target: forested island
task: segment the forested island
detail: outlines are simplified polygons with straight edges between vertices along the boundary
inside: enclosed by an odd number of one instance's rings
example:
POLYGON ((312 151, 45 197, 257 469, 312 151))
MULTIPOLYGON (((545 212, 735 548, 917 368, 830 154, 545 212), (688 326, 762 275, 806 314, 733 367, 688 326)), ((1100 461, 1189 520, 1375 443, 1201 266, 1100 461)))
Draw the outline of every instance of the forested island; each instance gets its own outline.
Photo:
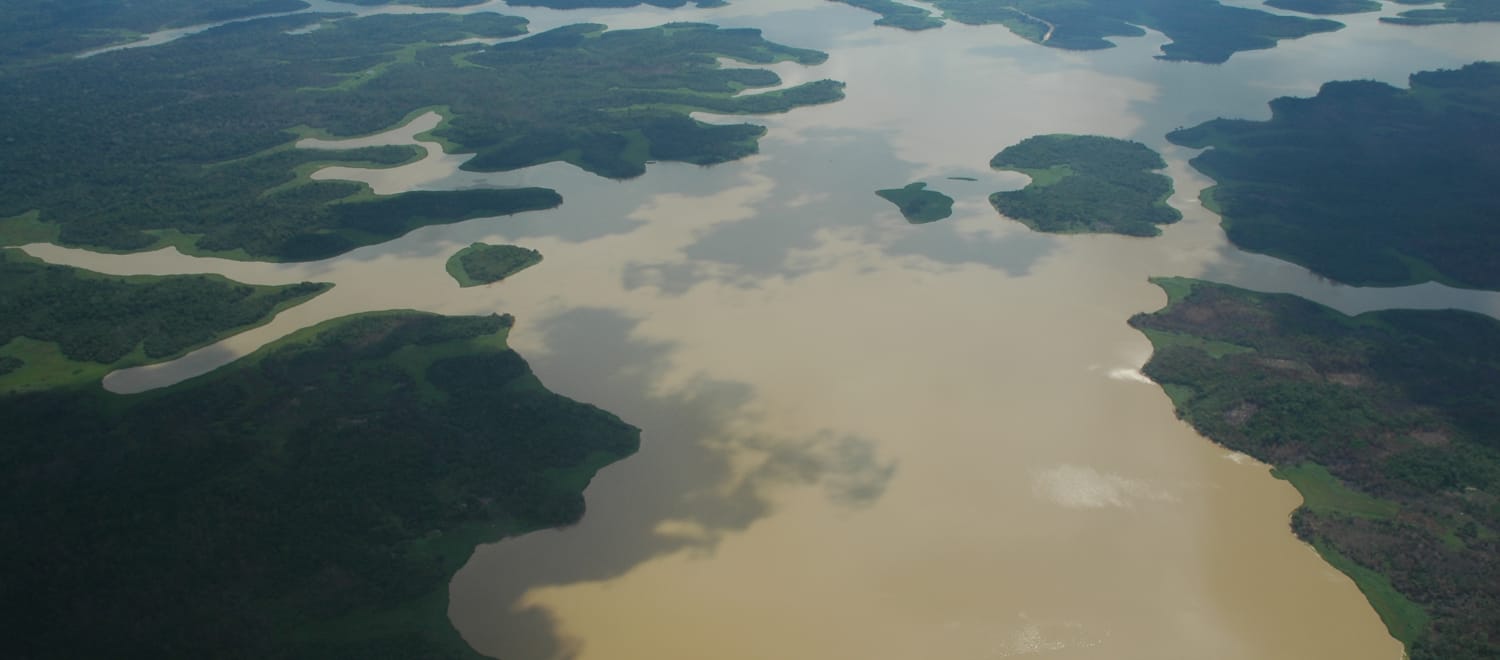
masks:
MULTIPOLYGON (((932 0, 928 3, 943 12, 945 18, 972 25, 1001 24, 1020 37, 1046 46, 1076 50, 1094 50, 1114 47, 1109 37, 1139 37, 1147 34, 1142 27, 1159 31, 1172 40, 1162 47, 1161 59, 1216 63, 1226 62, 1235 52, 1271 48, 1281 39, 1291 39, 1342 28, 1343 24, 1330 20, 1278 15, 1263 11, 1221 4, 1215 0, 932 0)), ((933 27, 942 21, 908 5, 888 0, 835 0, 882 14, 877 23, 912 30, 933 27)))
POLYGON ((272 260, 316 260, 399 236, 418 226, 546 208, 561 203, 556 193, 542 189, 428 191, 376 197, 363 185, 307 178, 316 164, 391 165, 417 158, 414 147, 392 147, 338 151, 296 149, 291 145, 311 128, 342 137, 389 129, 422 109, 441 107, 447 120, 433 133, 450 151, 478 153, 465 168, 501 171, 559 160, 614 179, 640 175, 650 159, 715 164, 754 153, 765 128, 751 124, 712 125, 693 120, 689 112, 765 113, 842 99, 842 84, 826 79, 755 95, 741 91, 780 84, 769 70, 723 67, 719 57, 748 62, 821 62, 824 54, 770 43, 756 30, 683 23, 642 30, 607 31, 599 25, 575 25, 487 48, 478 44, 443 45, 472 37, 504 38, 525 34, 525 20, 491 13, 387 15, 339 19, 323 14, 300 14, 231 24, 156 47, 120 51, 97 57, 0 65, 0 132, 8 154, 0 163, 0 245, 36 240, 126 252, 172 244, 189 252, 272 260), (313 34, 296 29, 322 24, 313 34))
POLYGON ((268 321, 280 310, 305 301, 329 288, 326 284, 303 283, 285 286, 250 286, 212 275, 112 277, 70 267, 45 264, 16 250, 0 249, 0 394, 97 382, 108 371, 169 359, 268 321))
POLYGON ((1182 215, 1165 202, 1173 190, 1171 179, 1154 171, 1167 167, 1161 156, 1141 143, 1108 137, 1055 134, 1030 137, 1001 151, 991 160, 991 168, 1020 172, 1032 178, 1023 190, 993 193, 989 200, 998 211, 1039 231, 1058 233, 1115 233, 1136 236, 1155 236, 1161 232, 1157 225, 1175 223, 1182 215))
POLYGON ((453 255, 446 263, 446 271, 463 287, 471 287, 500 281, 543 260, 539 251, 512 245, 492 245, 481 243, 474 243, 453 255))
POLYGON ((1168 134, 1174 144, 1207 149, 1191 163, 1217 182, 1203 193, 1204 204, 1221 213, 1227 237, 1238 247, 1295 262, 1327 277, 1358 285, 1401 285, 1433 280, 1467 287, 1500 288, 1500 198, 1494 192, 1500 168, 1500 63, 1475 63, 1457 70, 1416 73, 1405 90, 1372 81, 1328 82, 1314 98, 1280 98, 1272 101, 1270 121, 1219 119, 1168 134))
POLYGON ((939 192, 926 189, 926 183, 916 182, 901 188, 876 190, 877 195, 896 205, 907 221, 913 224, 923 224, 947 218, 952 214, 953 199, 939 192))
POLYGON ((1316 15, 1336 15, 1379 11, 1383 5, 1378 0, 1266 0, 1265 4, 1272 7, 1316 15))
POLYGON ((0 395, 0 418, 6 419, 0 536, 10 540, 0 576, 7 654, 22 658, 476 658, 447 621, 447 582, 480 542, 577 520, 584 510, 581 492, 597 469, 637 450, 638 431, 602 410, 548 392, 504 341, 511 317, 443 317, 409 311, 345 317, 301 332, 215 372, 161 391, 123 397, 104 393, 95 383, 0 395))
POLYGON ((1257 293, 1197 280, 1169 278, 1153 280, 1169 294, 1169 304, 1162 311, 1134 316, 1130 324, 1146 334, 1156 350, 1143 372, 1166 390, 1182 418, 1213 441, 1266 462, 1301 492, 1306 503, 1293 514, 1291 527, 1333 565, 1353 578, 1396 638, 1405 643, 1413 660, 1475 660, 1500 656, 1500 652, 1500 513, 1500 321, 1468 312, 1392 310, 1350 317, 1295 296, 1257 293))

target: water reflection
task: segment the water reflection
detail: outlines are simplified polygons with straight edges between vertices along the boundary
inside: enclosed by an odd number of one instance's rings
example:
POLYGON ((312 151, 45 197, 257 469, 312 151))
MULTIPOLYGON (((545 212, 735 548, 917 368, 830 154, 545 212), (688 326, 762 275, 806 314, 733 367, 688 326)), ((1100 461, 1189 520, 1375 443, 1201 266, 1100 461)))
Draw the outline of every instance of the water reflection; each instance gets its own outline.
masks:
MULTIPOLYGON (((614 411, 644 429, 642 453, 601 473, 588 492, 589 513, 580 524, 482 547, 451 584, 453 622, 480 651, 508 658, 1006 657, 1042 653, 1061 658, 1395 658, 1400 653, 1355 587, 1288 534, 1286 516, 1299 498, 1252 461, 1226 456, 1176 420, 1161 390, 1138 379, 1150 345, 1123 321, 1165 302, 1149 275, 1199 276, 1257 289, 1294 292, 1351 313, 1384 306, 1455 306, 1500 315, 1498 295, 1436 286, 1378 290, 1338 286, 1287 263, 1234 250, 1196 196, 1208 181, 1186 165, 1193 152, 1163 145, 1164 131, 1219 115, 1263 118, 1267 100, 1336 78, 1402 79, 1410 71, 1500 55, 1492 26, 1410 29, 1351 17, 1348 29, 1242 54, 1217 67, 1152 60, 1162 35, 1123 40, 1113 50, 1077 54, 1035 46, 996 26, 960 26, 914 34, 869 25, 873 15, 822 0, 780 0, 708 10, 611 10, 577 13, 515 8, 539 29, 586 19, 628 28, 681 19, 761 26, 771 39, 830 51, 830 61, 803 74, 848 81, 847 101, 768 117, 762 155, 711 168, 655 163, 636 181, 608 182, 563 164, 492 174, 457 171, 462 156, 431 152, 423 163, 375 173, 325 169, 322 175, 379 181, 380 191, 536 184, 560 190, 561 209, 428 228, 321 263, 257 264, 186 258, 171 252, 116 257, 31 245, 32 255, 110 272, 219 272, 248 282, 331 281, 337 287, 264 327, 205 350, 232 357, 316 321, 362 310, 408 307, 446 313, 512 312, 520 319, 511 339, 550 388, 614 411), (1040 235, 994 213, 984 197, 1023 182, 984 167, 993 153, 1034 133, 1091 133, 1140 139, 1163 149, 1185 218, 1158 238, 1040 235), (546 261, 498 285, 460 290, 442 271, 446 257, 474 240, 539 248, 546 261), (913 227, 872 191, 918 179, 956 198, 953 218, 913 227)), ((170 363, 131 385, 135 370, 111 375, 112 390, 155 386, 203 367, 170 363)), ((386 137, 410 142, 422 123, 386 137)))

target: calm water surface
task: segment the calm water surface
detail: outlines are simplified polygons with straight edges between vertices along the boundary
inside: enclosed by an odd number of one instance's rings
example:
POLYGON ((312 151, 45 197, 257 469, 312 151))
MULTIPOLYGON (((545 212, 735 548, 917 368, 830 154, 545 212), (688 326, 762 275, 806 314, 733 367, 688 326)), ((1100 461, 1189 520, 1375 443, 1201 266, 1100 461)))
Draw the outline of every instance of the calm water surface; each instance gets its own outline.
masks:
MULTIPOLYGON (((1255 462, 1212 445, 1175 419, 1168 399, 1138 373, 1151 348, 1124 320, 1166 302, 1148 275, 1187 275, 1306 296, 1350 313, 1388 307, 1459 307, 1500 315, 1500 295, 1430 286, 1380 290, 1337 286, 1283 262, 1234 250, 1195 196, 1208 182, 1185 164, 1193 152, 1164 144, 1163 132, 1220 115, 1265 118, 1270 97, 1312 93, 1327 79, 1372 78, 1400 84, 1410 72, 1500 56, 1499 27, 1399 28, 1352 16, 1349 28, 1208 66, 1152 60, 1163 38, 1156 33, 1105 52, 1071 53, 1034 46, 993 25, 908 33, 870 26, 872 15, 817 0, 780 0, 714 10, 567 12, 498 7, 533 18, 534 29, 589 20, 629 28, 681 19, 760 27, 774 40, 830 52, 826 65, 774 67, 790 83, 829 77, 849 82, 847 101, 770 117, 761 155, 713 168, 660 163, 632 182, 606 181, 559 163, 501 175, 458 172, 462 158, 432 147, 423 162, 384 171, 327 168, 316 176, 367 181, 377 191, 544 184, 566 198, 558 210, 430 228, 322 263, 265 264, 185 257, 171 250, 118 257, 37 245, 29 253, 111 273, 218 272, 247 282, 332 281, 334 290, 258 328, 169 364, 115 372, 105 384, 117 392, 143 391, 210 370, 300 327, 357 311, 410 307, 446 313, 513 312, 519 320, 511 339, 552 390, 600 405, 644 429, 641 453, 600 473, 587 493, 589 512, 580 524, 482 547, 452 581, 451 619, 482 652, 508 659, 890 658, 1399 658, 1402 653, 1353 584, 1291 535, 1286 518, 1300 498, 1255 462), (1185 219, 1157 239, 1039 235, 995 214, 984 196, 1026 180, 986 169, 994 152, 1027 136, 1048 132, 1092 133, 1139 139, 1165 152, 1185 219), (542 251, 544 263, 500 284, 461 290, 442 270, 446 257, 474 240, 514 243, 542 251), (958 200, 952 219, 911 227, 872 191, 920 180, 958 200)), ((431 113, 362 143, 410 143, 441 120, 431 113)))

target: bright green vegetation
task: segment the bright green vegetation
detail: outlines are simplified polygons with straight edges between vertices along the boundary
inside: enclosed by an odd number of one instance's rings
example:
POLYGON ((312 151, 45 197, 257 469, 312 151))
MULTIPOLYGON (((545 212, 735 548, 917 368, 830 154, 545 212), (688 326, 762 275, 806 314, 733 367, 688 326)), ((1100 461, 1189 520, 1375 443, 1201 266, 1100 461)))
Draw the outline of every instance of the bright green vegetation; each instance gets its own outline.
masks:
POLYGON ((481 243, 475 243, 457 252, 446 261, 446 271, 464 288, 497 282, 538 263, 542 262, 542 255, 538 251, 511 245, 492 245, 481 243))
POLYGON ((212 275, 114 277, 63 266, 43 264, 15 250, 0 250, 0 362, 10 367, 0 371, 0 393, 95 380, 112 369, 165 360, 265 322, 282 309, 300 303, 328 289, 330 285, 307 283, 285 286, 250 286, 212 275))
POLYGON ((1491 0, 1446 0, 1440 8, 1417 9, 1404 12, 1396 17, 1382 17, 1380 21, 1398 24, 1415 26, 1452 23, 1467 23, 1500 21, 1500 4, 1491 0))
POLYGON ((1290 295, 1262 294, 1196 280, 1156 279, 1172 300, 1165 309, 1130 320, 1151 339, 1156 351, 1143 371, 1170 392, 1179 415, 1211 440, 1277 466, 1274 474, 1291 482, 1306 500, 1292 518, 1293 530, 1357 583, 1414 660, 1462 660, 1497 657, 1500 641, 1492 633, 1500 627, 1500 514, 1500 322, 1468 312, 1395 310, 1348 316, 1290 295), (1205 347, 1235 345, 1241 350, 1215 352, 1205 347), (1198 341, 1158 341, 1163 337, 1192 337, 1198 341))
POLYGON ((902 188, 877 190, 875 194, 896 205, 909 223, 922 224, 936 221, 949 217, 952 212, 953 199, 939 192, 925 189, 926 183, 916 182, 902 188))
POLYGON ((891 0, 834 0, 842 3, 880 14, 881 18, 875 21, 876 25, 895 27, 911 31, 917 31, 941 27, 944 24, 942 20, 932 15, 929 10, 891 0))
MULTIPOLYGON (((1333 567, 1351 577, 1370 603, 1393 637, 1406 644, 1408 648, 1428 630, 1432 619, 1424 609, 1400 593, 1385 575, 1359 564, 1341 553, 1328 543, 1314 540, 1312 544, 1319 554, 1333 567)), ((1470 657, 1490 657, 1483 655, 1470 657)), ((1412 658, 1421 658, 1419 654, 1412 658)), ((1435 658, 1448 656, 1430 656, 1435 658)))
POLYGON ((1322 275, 1350 284, 1395 285, 1433 280, 1484 288, 1500 288, 1500 221, 1500 197, 1493 192, 1500 175, 1500 63, 1476 63, 1454 71, 1425 72, 1411 76, 1409 91, 1370 81, 1327 83, 1313 99, 1280 98, 1271 103, 1272 119, 1262 122, 1219 119, 1168 134, 1168 139, 1180 145, 1211 148, 1191 161, 1218 184, 1210 189, 1229 239, 1242 249, 1270 254, 1302 265, 1322 275))
POLYGON ((1266 0, 1265 4, 1272 7, 1311 14, 1324 15, 1334 15, 1360 13, 1380 10, 1383 5, 1375 0, 1266 0))
POLYGON ((823 54, 769 43, 755 30, 680 23, 647 30, 605 32, 600 25, 573 26, 492 47, 438 45, 468 37, 507 37, 525 33, 525 20, 490 13, 373 16, 335 20, 309 35, 286 32, 331 17, 306 14, 236 23, 152 48, 119 51, 96 57, 0 69, 0 136, 7 154, 0 162, 0 220, 0 237, 48 235, 61 244, 120 251, 175 244, 189 251, 244 258, 309 261, 396 237, 418 226, 546 208, 561 202, 552 190, 528 189, 413 192, 378 198, 360 184, 310 180, 304 175, 318 163, 388 166, 417 157, 410 146, 336 151, 295 149, 291 144, 310 127, 335 135, 363 135, 392 127, 424 108, 443 107, 448 118, 433 134, 451 149, 478 152, 466 168, 499 171, 564 159, 603 176, 623 178, 640 174, 649 159, 714 164, 754 153, 764 127, 748 124, 710 125, 689 118, 691 111, 727 113, 774 112, 842 98, 841 84, 825 80, 769 92, 736 96, 745 89, 777 85, 780 79, 769 70, 720 67, 717 57, 757 63, 822 61, 823 54))
MULTIPOLYGON (((1258 10, 1223 5, 1215 0, 932 0, 928 3, 942 11, 945 18, 972 25, 1002 24, 1018 36, 1046 46, 1078 50, 1093 50, 1113 47, 1109 37, 1137 37, 1146 34, 1142 27, 1160 31, 1173 41, 1163 46, 1161 59, 1221 63, 1239 51, 1273 48, 1277 41, 1340 29, 1343 25, 1332 20, 1281 16, 1258 10)), ((921 24, 922 18, 876 0, 856 2, 839 0, 883 14, 882 23, 912 29, 908 24, 921 24)))
POLYGON ((446 619, 448 581, 480 541, 577 520, 585 508, 580 492, 596 469, 637 450, 638 431, 602 410, 550 393, 535 379, 525 361, 504 346, 510 317, 446 317, 398 311, 345 318, 296 334, 224 369, 159 392, 121 397, 87 386, 0 396, 0 418, 6 420, 0 496, 6 503, 0 535, 11 541, 0 569, 0 596, 13 605, 0 623, 10 655, 26 658, 474 658, 446 619))
POLYGON ((1324 468, 1315 462, 1274 469, 1272 475, 1291 483, 1304 498, 1304 506, 1313 513, 1385 519, 1394 518, 1399 511, 1399 506, 1394 502, 1384 500, 1353 490, 1341 482, 1324 468))
POLYGON ((1157 225, 1176 222, 1182 215, 1165 203, 1173 189, 1171 179, 1153 171, 1167 167, 1161 156, 1141 143, 1105 137, 1056 134, 1030 137, 1001 151, 990 161, 993 168, 1022 172, 1032 177, 1032 183, 1022 190, 991 194, 990 201, 998 211, 1039 231, 1059 233, 1114 233, 1137 236, 1153 236, 1161 233, 1157 225))

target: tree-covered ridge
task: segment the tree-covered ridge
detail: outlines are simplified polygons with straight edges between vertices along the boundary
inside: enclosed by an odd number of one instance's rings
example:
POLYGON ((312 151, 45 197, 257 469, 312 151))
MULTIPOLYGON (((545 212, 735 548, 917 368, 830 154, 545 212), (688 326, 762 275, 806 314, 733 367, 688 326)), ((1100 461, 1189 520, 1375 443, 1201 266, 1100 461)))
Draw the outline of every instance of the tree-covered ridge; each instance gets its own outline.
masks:
POLYGON ((121 398, 92 388, 68 388, 0 397, 6 432, 0 455, 1 536, 11 540, 0 573, 7 655, 22 658, 474 658, 446 619, 448 581, 477 545, 512 533, 573 522, 584 512, 581 492, 596 469, 636 451, 639 432, 608 413, 544 390, 522 359, 503 345, 510 317, 444 317, 400 311, 335 320, 289 338, 213 374, 158 392, 121 398))
POLYGON ((998 211, 1039 231, 1059 233, 1115 233, 1137 236, 1155 236, 1161 232, 1157 225, 1175 223, 1182 215, 1165 203, 1173 189, 1171 179, 1154 171, 1167 167, 1161 156, 1141 143, 1108 137, 1053 134, 1030 137, 1001 151, 991 160, 991 168, 1027 173, 1033 180, 1025 189, 991 194, 990 201, 998 211))
POLYGON ((96 376, 108 369, 167 359, 269 320, 277 312, 326 290, 330 285, 307 283, 284 286, 250 286, 211 275, 113 277, 73 268, 41 263, 14 250, 0 250, 0 355, 12 367, 0 376, 0 391, 71 381, 75 369, 80 377, 96 376), (57 355, 44 355, 36 343, 53 343, 57 355))
POLYGON ((1487 317, 1456 311, 1384 311, 1350 317, 1294 296, 1256 293, 1195 280, 1158 279, 1172 300, 1165 309, 1130 320, 1150 338, 1156 350, 1143 371, 1169 392, 1180 416, 1213 441, 1272 464, 1303 493, 1307 504, 1293 515, 1293 528, 1362 588, 1395 636, 1406 643, 1413 660, 1459 660, 1497 657, 1500 652, 1500 453, 1500 323, 1487 317))
POLYGON ((1264 4, 1276 8, 1318 15, 1337 15, 1378 11, 1382 8, 1382 4, 1376 0, 1266 0, 1264 4))
POLYGON ((1391 23, 1417 26, 1438 24, 1488 22, 1500 21, 1500 3, 1493 0, 1444 0, 1440 7, 1415 9, 1403 12, 1395 17, 1382 17, 1381 21, 1391 23))
POLYGON ((82 51, 131 41, 142 35, 164 29, 196 25, 272 13, 295 11, 307 8, 308 4, 302 0, 136 0, 129 2, 114 0, 71 0, 67 2, 52 0, 8 0, 0 5, 0 66, 25 60, 74 55, 82 51))
POLYGON ((1271 103, 1272 119, 1263 122, 1219 119, 1167 135, 1175 144, 1208 149, 1191 163, 1218 183, 1204 197, 1221 212, 1227 237, 1242 249, 1266 253, 1301 264, 1324 276, 1352 284, 1398 285, 1433 280, 1484 288, 1500 288, 1500 198, 1493 189, 1500 172, 1500 63, 1476 63, 1458 70, 1417 73, 1411 77, 1409 91, 1370 81, 1327 83, 1313 99, 1280 98, 1271 103))
MULTIPOLYGON (((0 219, 37 211, 30 224, 52 227, 58 243, 134 251, 169 241, 191 250, 285 260, 316 259, 398 236, 416 226, 555 206, 560 199, 548 190, 475 190, 417 193, 375 198, 353 183, 309 181, 304 175, 319 161, 394 163, 412 158, 409 147, 334 152, 293 149, 290 128, 311 126, 339 135, 367 134, 393 126, 417 109, 444 105, 451 119, 435 133, 453 149, 480 152, 468 166, 493 171, 564 159, 604 176, 625 177, 641 174, 648 159, 716 163, 753 153, 764 128, 748 124, 713 126, 689 118, 688 111, 775 112, 843 97, 840 83, 823 81, 763 94, 736 96, 739 91, 780 82, 771 71, 719 67, 717 56, 752 62, 819 61, 824 55, 765 42, 756 30, 722 30, 706 25, 675 25, 645 30, 606 32, 599 26, 575 26, 494 47, 438 45, 474 36, 501 37, 524 33, 522 19, 481 12, 473 15, 397 15, 338 20, 309 34, 286 34, 293 28, 329 18, 306 14, 231 24, 157 47, 114 52, 103 56, 0 71, 0 135, 8 156, 0 162, 0 219)), ((0 220, 0 244, 12 228, 16 221, 0 220)))
MULTIPOLYGON (((666 8, 678 8, 686 6, 690 0, 507 0, 507 4, 515 6, 534 6, 558 9, 611 8, 621 8, 645 5, 666 8)), ((691 0, 692 4, 700 8, 710 8, 724 6, 728 4, 723 0, 691 0)))
MULTIPOLYGON (((971 25, 1002 24, 1019 36, 1042 45, 1073 50, 1092 50, 1114 47, 1109 37, 1137 37, 1146 35, 1141 26, 1162 32, 1172 41, 1162 47, 1161 59, 1221 63, 1239 51, 1273 48, 1278 41, 1340 29, 1344 25, 1330 20, 1276 15, 1264 11, 1224 5, 1214 0, 931 0, 927 3, 944 12, 944 18, 971 25)), ((927 17, 880 0, 836 0, 883 14, 879 23, 913 30, 929 26, 927 17)))
POLYGON ((473 243, 453 255, 446 262, 446 271, 463 287, 471 287, 500 281, 542 261, 542 254, 535 250, 512 245, 493 245, 482 243, 473 243))
POLYGON ((923 224, 947 218, 952 214, 953 199, 940 192, 926 189, 926 183, 916 182, 901 188, 876 190, 876 195, 896 205, 907 221, 913 224, 923 224))
POLYGON ((875 21, 876 25, 895 27, 911 31, 918 31, 940 27, 944 24, 943 20, 932 15, 931 11, 924 8, 891 0, 832 0, 880 14, 881 18, 875 21))

